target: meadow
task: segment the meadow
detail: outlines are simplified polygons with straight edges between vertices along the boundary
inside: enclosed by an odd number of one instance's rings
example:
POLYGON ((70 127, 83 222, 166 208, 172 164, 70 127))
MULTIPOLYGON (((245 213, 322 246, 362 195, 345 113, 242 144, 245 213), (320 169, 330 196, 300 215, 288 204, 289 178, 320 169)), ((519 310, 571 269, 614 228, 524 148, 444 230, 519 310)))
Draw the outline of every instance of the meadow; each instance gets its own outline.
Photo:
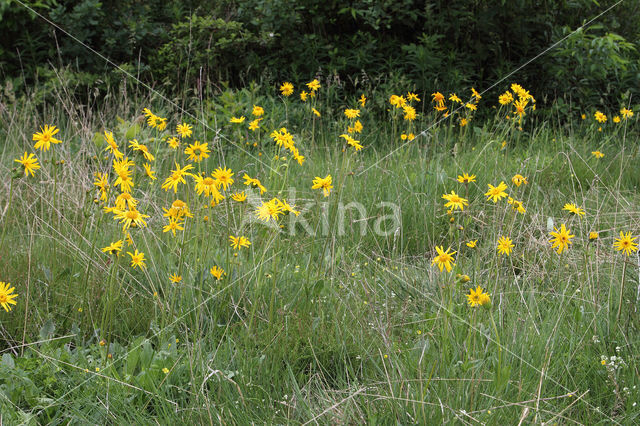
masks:
POLYGON ((184 98, 176 102, 154 94, 109 93, 99 104, 82 103, 62 93, 44 108, 22 101, 1 109, 0 288, 2 359, 0 363, 0 423, 12 424, 290 424, 433 424, 447 422, 466 424, 634 424, 640 421, 638 384, 640 265, 636 240, 640 227, 637 117, 631 104, 559 117, 539 110, 535 97, 519 84, 505 83, 498 98, 466 88, 457 93, 388 93, 372 85, 354 96, 333 81, 309 81, 223 90, 213 99, 184 98))

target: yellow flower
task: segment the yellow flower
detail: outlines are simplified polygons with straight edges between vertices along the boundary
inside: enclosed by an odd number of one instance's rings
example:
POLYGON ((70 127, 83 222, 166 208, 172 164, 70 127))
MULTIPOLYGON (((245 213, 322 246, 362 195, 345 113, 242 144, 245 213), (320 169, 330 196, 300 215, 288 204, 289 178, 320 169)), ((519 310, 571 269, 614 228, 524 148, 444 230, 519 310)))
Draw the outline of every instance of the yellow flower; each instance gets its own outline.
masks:
POLYGON ((315 177, 315 178, 312 183, 313 183, 312 189, 322 189, 325 197, 328 197, 332 188, 333 188, 332 183, 332 178, 330 174, 325 177, 326 178, 315 177))
POLYGON ((475 290, 472 287, 469 291, 471 292, 467 296, 468 300, 468 304, 472 307, 481 306, 490 303, 490 296, 488 293, 484 293, 482 288, 478 285, 475 290))
POLYGON ((169 220, 169 224, 164 227, 163 229, 163 233, 170 232, 172 232, 174 237, 176 236, 176 230, 184 230, 183 223, 174 218, 170 218, 169 220))
POLYGON ((528 184, 527 178, 519 174, 515 174, 511 179, 514 184, 518 187, 522 184, 528 184))
POLYGON ((633 115, 633 111, 629 109, 625 108, 622 108, 620 111, 621 114, 623 119, 625 120, 632 117, 633 115))
POLYGON ((246 118, 243 116, 242 116, 238 118, 234 116, 235 117, 231 117, 230 122, 231 123, 237 123, 239 124, 244 122, 246 118))
POLYGON ((459 123, 460 127, 465 127, 468 123, 468 119, 466 118, 460 118, 459 123))
POLYGON ((162 369, 163 373, 167 374, 171 371, 167 368, 165 367, 162 369))
POLYGON ((234 201, 239 202, 243 202, 245 201, 247 197, 245 192, 243 191, 239 192, 236 192, 231 195, 231 197, 234 201))
POLYGON ((264 116, 264 110, 262 107, 255 105, 253 105, 252 111, 252 115, 256 117, 261 117, 263 114, 264 116))
POLYGON ((476 99, 476 101, 481 99, 481 95, 475 90, 476 89, 472 87, 471 89, 472 93, 472 97, 473 95, 476 99))
POLYGON ((445 252, 442 246, 437 246, 435 247, 437 254, 432 261, 432 264, 436 264, 441 272, 446 268, 447 272, 451 272, 452 266, 452 262, 454 261, 453 255, 457 252, 454 251, 449 254, 450 247, 445 252))
POLYGON ((586 115, 585 114, 581 114, 581 119, 584 120, 586 119, 586 115))
POLYGON ((557 253, 561 254, 564 249, 568 247, 572 243, 570 239, 576 236, 569 233, 571 232, 566 228, 564 224, 562 224, 560 230, 554 227, 555 232, 550 232, 550 234, 553 238, 549 241, 552 243, 552 248, 557 248, 557 253))
POLYGON ((155 171, 151 170, 151 168, 150 164, 146 163, 142 165, 143 166, 145 170, 145 174, 152 180, 156 180, 157 178, 155 175, 155 171))
POLYGON ((147 224, 144 219, 150 217, 149 215, 142 214, 134 208, 135 209, 123 210, 119 210, 115 211, 115 219, 119 219, 121 224, 123 222, 123 230, 126 230, 131 227, 146 227, 147 224))
POLYGON ((605 156, 602 152, 598 151, 592 151, 591 153, 595 158, 599 159, 604 157, 605 156))
POLYGON ((464 210, 464 206, 468 204, 468 200, 463 198, 459 196, 452 190, 450 194, 446 194, 442 195, 442 198, 449 201, 443 206, 452 210, 460 209, 461 211, 464 210))
POLYGON ((361 105, 361 107, 363 107, 364 109, 367 99, 364 94, 361 94, 361 96, 358 101, 361 105))
POLYGON ((176 161, 176 169, 172 170, 170 175, 164 182, 161 187, 166 191, 167 191, 173 187, 174 193, 177 193, 177 186, 179 183, 186 184, 184 176, 190 176, 196 178, 193 174, 187 172, 193 168, 193 166, 189 164, 182 168, 181 169, 176 161))
POLYGON ((466 246, 470 248, 475 248, 478 240, 477 239, 475 240, 471 240, 466 243, 466 246))
POLYGON ((117 145, 114 139, 113 134, 112 132, 107 132, 105 129, 104 133, 104 137, 106 142, 107 142, 107 146, 104 151, 110 151, 115 158, 119 160, 122 159, 123 155, 119 150, 117 145))
POLYGON ((501 236, 498 241, 497 250, 500 254, 504 254, 508 256, 509 256, 514 246, 511 239, 508 237, 501 236))
POLYGON ((266 193, 266 188, 261 184, 260 180, 256 178, 252 178, 248 175, 245 173, 243 177, 245 180, 244 184, 251 187, 255 188, 259 188, 260 192, 262 195, 265 191, 266 193))
POLYGON ((289 82, 284 82, 280 87, 281 94, 287 97, 293 94, 294 88, 294 86, 289 82))
POLYGON ((180 142, 178 138, 174 136, 167 140, 167 144, 173 149, 177 149, 180 145, 180 142))
POLYGON ((259 128, 259 124, 262 119, 263 118, 257 118, 259 119, 252 120, 249 124, 248 129, 252 131, 258 130, 259 128))
POLYGON ((403 118, 407 121, 412 121, 416 119, 417 115, 415 108, 411 106, 407 105, 403 107, 404 114, 403 118))
POLYGON ((225 191, 234 183, 234 179, 232 177, 234 174, 230 168, 222 167, 217 167, 212 174, 212 175, 215 180, 218 187, 222 186, 225 191))
POLYGON ((353 132, 357 133, 361 133, 363 128, 363 127, 362 123, 358 120, 354 123, 353 128, 353 132))
POLYGON ((54 124, 53 126, 45 125, 44 128, 40 128, 41 132, 37 132, 33 134, 33 140, 36 141, 35 145, 35 149, 40 149, 44 151, 49 151, 51 143, 58 144, 62 143, 62 141, 53 137, 60 131, 54 124))
POLYGON ((101 249, 102 252, 110 254, 117 254, 122 250, 123 242, 124 241, 120 240, 110 244, 110 245, 101 249))
POLYGON ((182 280, 182 276, 175 274, 173 274, 169 276, 170 280, 173 284, 175 284, 180 283, 182 280))
POLYGON ((243 247, 247 247, 251 244, 249 240, 246 237, 242 236, 237 237, 233 236, 229 236, 229 239, 231 247, 237 250, 238 250, 243 247))
POLYGON ((142 269, 146 268, 144 253, 140 252, 136 249, 134 253, 128 252, 126 253, 131 256, 131 266, 134 267, 138 267, 142 269))
POLYGON ((613 118, 613 122, 616 123, 620 123, 621 120, 619 116, 614 116, 613 118))
POLYGON ((115 199, 115 205, 116 209, 121 210, 127 208, 133 209, 137 206, 138 202, 133 197, 130 193, 122 193, 115 199))
POLYGON ((465 107, 472 111, 476 111, 477 109, 477 105, 472 103, 467 103, 466 102, 465 107))
POLYGON ((277 221, 280 215, 284 214, 283 213, 282 207, 277 198, 275 198, 267 202, 264 202, 257 208, 255 212, 258 219, 268 222, 270 218, 277 221))
POLYGON ((217 182, 213 177, 206 177, 202 175, 195 175, 194 179, 196 183, 195 189, 198 195, 202 195, 204 192, 205 197, 214 196, 214 198, 220 196, 218 188, 220 186, 217 182))
POLYGON ((194 143, 189 145, 184 151, 185 154, 189 155, 188 160, 191 161, 200 162, 204 159, 208 158, 210 151, 208 148, 208 143, 200 143, 199 141, 195 141, 194 143))
POLYGON ((620 232, 620 238, 616 239, 613 245, 616 250, 622 252, 628 256, 633 252, 636 252, 638 249, 638 245, 634 241, 638 237, 631 237, 631 232, 627 232, 625 235, 621 230, 620 232))
POLYGON ((306 102, 309 94, 304 90, 303 89, 300 93, 300 99, 304 102, 306 102))
POLYGON ((407 99, 409 102, 414 101, 419 102, 421 101, 416 93, 408 92, 407 95, 407 99))
POLYGON ((502 180, 499 185, 496 187, 490 184, 488 184, 489 189, 484 195, 488 197, 488 200, 492 200, 495 203, 505 197, 507 197, 507 193, 505 191, 507 188, 507 186, 502 180))
POLYGON ((524 207, 522 202, 516 200, 511 197, 508 197, 508 202, 513 208, 515 210, 522 214, 526 214, 526 210, 524 207))
POLYGON ((450 93, 449 99, 450 101, 455 102, 460 104, 464 102, 454 93, 452 93, 451 95, 450 93))
POLYGON ((312 111, 315 116, 320 117, 321 117, 321 115, 319 111, 315 108, 312 108, 312 111))
POLYGON ((572 203, 566 203, 563 208, 563 210, 569 211, 575 215, 580 216, 585 216, 585 211, 581 208, 572 203))
POLYGON ((192 133, 192 128, 193 127, 188 124, 183 122, 182 124, 178 124, 176 127, 176 131, 180 136, 181 138, 190 137, 191 137, 192 133))
POLYGON ((225 271, 221 268, 215 265, 209 270, 209 271, 212 276, 218 280, 218 281, 222 279, 223 274, 225 274, 225 271))
POLYGON ((599 235, 597 232, 593 231, 592 230, 589 234, 589 240, 592 241, 598 239, 599 235))
POLYGON ((607 116, 601 112, 600 111, 596 111, 594 114, 595 119, 600 123, 603 123, 607 121, 607 116))
POLYGON ((321 86, 319 81, 316 79, 315 79, 310 82, 306 84, 309 89, 314 92, 318 90, 321 86))
POLYGON ((21 158, 13 160, 16 162, 20 163, 23 167, 25 175, 26 176, 30 173, 33 178, 35 170, 41 169, 36 157, 31 152, 28 156, 26 151, 21 158))
POLYGON ((406 103, 406 101, 403 96, 391 95, 389 101, 391 105, 396 107, 397 108, 402 108, 406 103))
POLYGON ((360 110, 356 109, 345 109, 344 113, 347 118, 352 119, 359 117, 360 110))
POLYGON ((444 102, 445 98, 443 94, 439 92, 435 92, 431 94, 432 98, 432 102, 436 104, 435 105, 434 108, 439 111, 445 110, 446 108, 444 104, 444 102))
POLYGON ((507 91, 499 96, 499 103, 502 105, 507 105, 511 103, 514 99, 512 94, 510 93, 512 92, 507 91))
POLYGON ((130 147, 135 151, 141 152, 146 160, 149 161, 154 161, 155 157, 150 153, 148 149, 144 144, 138 143, 139 142, 135 139, 131 141, 129 141, 129 147, 130 147))
POLYGON ((477 181, 476 180, 476 176, 474 175, 469 175, 466 173, 461 174, 463 175, 458 175, 457 180, 459 181, 458 182, 466 184, 477 181))

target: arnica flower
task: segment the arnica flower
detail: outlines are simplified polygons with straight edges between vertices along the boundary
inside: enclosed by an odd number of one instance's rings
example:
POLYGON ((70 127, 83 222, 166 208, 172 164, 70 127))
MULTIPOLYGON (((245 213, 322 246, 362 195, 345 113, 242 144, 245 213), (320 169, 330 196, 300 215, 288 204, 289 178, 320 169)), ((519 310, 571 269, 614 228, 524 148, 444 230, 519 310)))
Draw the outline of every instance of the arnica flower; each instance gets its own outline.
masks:
POLYGON ((616 239, 613 245, 616 250, 622 252, 628 256, 633 252, 638 251, 638 244, 634 242, 637 237, 632 237, 630 231, 625 234, 620 230, 620 237, 616 239))
POLYGON ((364 108, 367 100, 367 99, 364 94, 361 94, 361 96, 358 100, 358 102, 362 105, 360 106, 364 108))
POLYGON ((123 153, 119 150, 112 133, 105 130, 104 133, 104 138, 107 143, 107 146, 104 151, 110 151, 111 153, 116 159, 121 160, 123 157, 123 153))
POLYGON ((507 188, 507 186, 502 180, 499 185, 495 187, 489 183, 488 185, 489 189, 484 195, 488 197, 488 200, 492 200, 495 203, 508 195, 505 191, 507 188))
POLYGON ((503 254, 509 256, 514 246, 512 240, 508 237, 501 236, 498 241, 497 247, 497 251, 501 254, 503 254))
POLYGON ((602 152, 598 151, 592 151, 591 153, 595 158, 599 159, 604 157, 605 156, 602 152))
POLYGON ((477 105, 472 103, 466 103, 465 106, 468 109, 472 111, 476 111, 477 109, 477 105))
POLYGON ((240 124, 244 122, 246 118, 243 116, 241 117, 231 117, 230 122, 231 123, 240 124))
POLYGON ((287 203, 287 201, 283 199, 284 200, 278 200, 278 204, 279 203, 282 210, 285 215, 292 213, 296 216, 300 215, 300 211, 295 210, 294 207, 287 203))
POLYGON ((345 109, 344 113, 347 118, 352 119, 359 117, 360 110, 356 109, 345 109))
POLYGON ((508 91, 500 95, 499 96, 499 103, 502 105, 507 105, 511 103, 514 99, 512 94, 510 94, 512 93, 508 91))
POLYGON ((252 115, 256 117, 260 117, 264 115, 264 110, 261 106, 253 105, 252 111, 252 115))
POLYGON ((181 221, 184 217, 193 218, 193 214, 190 211, 187 205, 184 201, 177 199, 172 204, 169 210, 163 208, 164 213, 163 216, 177 219, 181 221))
POLYGON ((267 202, 263 202, 255 211, 257 218, 263 221, 268 222, 270 218, 277 222, 280 215, 284 213, 278 199, 275 198, 267 202))
POLYGON ((234 174, 230 168, 222 167, 217 167, 212 174, 213 177, 216 181, 218 187, 222 186, 225 191, 234 183, 234 179, 232 177, 234 174))
POLYGON ((451 272, 452 268, 455 264, 451 263, 454 261, 453 255, 457 252, 449 252, 450 248, 445 251, 442 246, 437 246, 435 247, 437 254, 432 261, 432 265, 436 263, 441 273, 446 267, 447 272, 451 272))
POLYGON ((187 171, 193 169, 193 166, 189 164, 182 168, 181 168, 176 161, 175 166, 177 167, 171 171, 171 175, 165 180, 161 187, 166 191, 173 189, 175 194, 177 191, 177 186, 179 183, 186 184, 184 176, 189 176, 196 177, 187 171))
POLYGON ((0 281, 0 305, 4 308, 7 313, 13 308, 9 305, 17 305, 16 299, 18 295, 14 293, 15 288, 10 286, 12 284, 0 281))
POLYGON ((129 141, 129 147, 130 147, 135 151, 141 152, 146 160, 149 161, 154 161, 155 157, 150 153, 146 145, 140 143, 135 139, 131 141, 129 141))
POLYGON ((621 120, 619 116, 614 116, 613 118, 613 122, 616 123, 616 124, 621 122, 621 120))
POLYGON ((195 189, 198 195, 202 195, 204 193, 205 197, 208 197, 217 193, 219 193, 217 181, 212 177, 206 177, 202 175, 197 175, 193 178, 196 183, 195 189))
POLYGON ((475 248, 478 240, 471 240, 466 243, 467 248, 468 247, 471 248, 475 248))
POLYGON ((184 152, 185 154, 189 155, 188 160, 191 161, 200 162, 204 159, 208 158, 210 151, 208 148, 208 143, 200 143, 199 141, 195 141, 195 142, 187 147, 184 152))
POLYGON ((407 99, 409 102, 414 101, 419 102, 421 101, 416 93, 410 92, 408 92, 407 95, 407 99))
POLYGON ((214 265, 209 271, 212 276, 218 280, 218 281, 222 279, 223 274, 225 274, 225 271, 221 268, 217 266, 214 265))
POLYGON ((312 108, 312 113, 317 117, 321 117, 321 113, 315 108, 312 108))
POLYGON ((151 165, 148 163, 144 163, 143 166, 145 170, 145 174, 153 181, 153 180, 157 180, 157 178, 155 175, 155 171, 151 170, 151 165))
POLYGON ((434 109, 438 111, 443 111, 447 109, 444 103, 445 98, 443 94, 439 92, 435 92, 431 94, 432 98, 432 102, 435 103, 434 109))
POLYGON ((312 189, 322 189, 325 197, 329 197, 331 189, 333 188, 332 183, 332 178, 330 174, 324 178, 316 177, 314 178, 312 183, 313 183, 312 189))
POLYGON ((356 151, 362 150, 363 146, 359 143, 359 141, 354 139, 354 138, 347 134, 342 134, 338 137, 345 139, 348 145, 354 147, 356 151))
POLYGON ((176 284, 180 283, 182 280, 182 276, 175 274, 171 274, 169 278, 171 283, 176 284))
POLYGON ((176 127, 176 131, 180 136, 182 138, 191 137, 192 133, 192 128, 193 127, 188 124, 183 122, 182 124, 178 124, 176 127))
POLYGON ((601 112, 600 111, 596 111, 594 114, 595 119, 600 123, 603 123, 607 121, 607 116, 601 112))
POLYGON ((407 121, 412 121, 416 119, 417 115, 415 108, 411 106, 407 105, 403 107, 404 114, 403 118, 407 121))
POLYGON ((482 98, 480 94, 472 87, 471 89, 472 93, 472 96, 475 97, 476 101, 480 100, 482 98))
POLYGON ((53 137, 60 131, 55 125, 52 126, 46 125, 40 128, 41 132, 37 132, 33 134, 33 140, 36 141, 35 145, 35 149, 40 149, 44 151, 49 151, 51 143, 58 144, 62 143, 62 141, 53 137))
POLYGON ((128 208, 133 210, 137 206, 138 202, 130 193, 122 193, 115 199, 115 205, 116 209, 121 210, 128 208))
POLYGON ((25 177, 29 174, 33 177, 36 170, 41 169, 37 159, 33 153, 28 154, 25 152, 22 157, 13 161, 20 163, 24 169, 25 177))
POLYGON ((248 130, 254 131, 259 129, 259 124, 262 119, 263 118, 259 118, 252 120, 249 124, 248 128, 250 129, 248 130))
POLYGON ((633 117, 633 111, 629 109, 625 108, 622 108, 620 111, 621 114, 623 119, 625 120, 629 118, 633 117))
POLYGON ((240 203, 246 201, 247 197, 246 193, 243 191, 239 192, 236 192, 231 195, 231 198, 235 201, 240 203))
POLYGON ((550 232, 550 234, 553 238, 549 241, 552 243, 552 248, 557 248, 557 253, 561 254, 564 249, 568 248, 569 245, 572 244, 571 239, 576 236, 569 233, 571 232, 566 228, 564 224, 562 224, 560 230, 554 228, 556 232, 550 232))
POLYGON ((513 183, 514 184, 518 187, 523 184, 527 185, 529 183, 528 182, 527 178, 519 174, 515 174, 511 179, 513 183))
POLYGON ((598 239, 599 235, 597 232, 593 231, 592 230, 589 234, 589 240, 592 241, 598 239))
POLYGON ((310 89, 308 90, 310 90, 314 92, 318 90, 321 86, 320 82, 316 79, 315 79, 305 85, 310 89))
POLYGON ((475 290, 472 287, 469 291, 471 292, 467 295, 468 303, 471 307, 482 306, 486 305, 490 303, 490 296, 488 293, 484 293, 482 288, 478 285, 475 290))
POLYGON ((116 168, 116 172, 118 175, 118 177, 114 183, 114 187, 120 185, 121 192, 125 192, 130 193, 134 185, 131 175, 132 171, 127 168, 116 168))
POLYGON ((140 252, 136 249, 134 253, 128 252, 127 253, 131 258, 131 266, 135 268, 136 267, 137 267, 141 269, 145 269, 146 268, 145 257, 144 253, 140 252))
POLYGON ((173 136, 167 140, 167 143, 171 149, 176 149, 180 146, 180 142, 177 137, 173 136))
POLYGON ((508 197, 508 203, 513 206, 511 207, 519 213, 524 214, 526 213, 526 210, 523 205, 522 201, 520 201, 516 200, 511 197, 508 197))
POLYGON ((572 203, 566 203, 563 208, 563 210, 569 211, 571 213, 575 215, 580 217, 585 216, 585 211, 581 208, 572 203))
POLYGON ((526 115, 526 112, 525 112, 528 101, 523 99, 520 99, 516 101, 515 100, 514 105, 515 109, 514 114, 521 118, 526 115))
POLYGON ((301 101, 306 102, 309 94, 305 90, 301 90, 300 95, 299 94, 301 101))
POLYGON ((247 174, 245 173, 243 177, 245 180, 244 184, 248 186, 253 188, 257 188, 260 190, 260 194, 262 194, 266 192, 266 188, 261 184, 260 180, 256 178, 252 178, 247 174))
POLYGON ((144 219, 150 217, 150 216, 141 213, 135 209, 129 209, 127 210, 117 210, 114 212, 116 216, 114 217, 117 219, 123 224, 123 230, 127 230, 131 227, 140 227, 138 228, 146 227, 147 224, 144 219))
POLYGON ((401 108, 406 104, 406 100, 403 96, 391 95, 389 101, 391 105, 396 107, 397 108, 401 108))
POLYGON ((449 100, 456 103, 461 104, 463 103, 462 99, 458 97, 455 93, 451 93, 449 97, 449 100))
POLYGON ((468 125, 468 119, 466 118, 460 118, 459 123, 460 127, 466 127, 464 126, 468 125))
POLYGON ((119 239, 119 241, 114 242, 109 245, 101 249, 102 252, 110 254, 118 254, 122 249, 123 245, 123 241, 119 239))
POLYGON ((441 197, 447 201, 449 201, 443 206, 452 210, 460 209, 461 211, 464 210, 464 206, 468 205, 468 200, 463 198, 459 196, 452 190, 450 194, 443 194, 441 197))
POLYGON ((466 184, 477 181, 476 180, 476 176, 474 175, 469 175, 466 173, 461 174, 463 175, 458 175, 457 180, 458 182, 466 184))
POLYGON ((281 94, 287 97, 293 94, 294 88, 293 84, 292 84, 289 82, 284 82, 280 87, 281 94))
POLYGON ((170 232, 172 232, 174 237, 176 236, 176 231, 179 230, 184 230, 183 223, 174 218, 170 218, 169 220, 169 224, 164 227, 163 229, 163 233, 170 232))
POLYGON ((246 237, 242 236, 237 237, 230 235, 229 238, 230 243, 231 247, 235 249, 235 250, 239 250, 240 248, 247 247, 251 244, 249 240, 246 237))

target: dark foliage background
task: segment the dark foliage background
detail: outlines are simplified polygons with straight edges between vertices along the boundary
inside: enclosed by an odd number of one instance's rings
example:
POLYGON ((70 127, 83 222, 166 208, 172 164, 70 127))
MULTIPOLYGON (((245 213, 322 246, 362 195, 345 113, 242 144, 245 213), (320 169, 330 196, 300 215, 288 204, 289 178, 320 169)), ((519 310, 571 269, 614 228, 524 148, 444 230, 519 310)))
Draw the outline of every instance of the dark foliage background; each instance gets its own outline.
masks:
MULTIPOLYGON (((253 80, 268 85, 282 81, 305 82, 317 76, 345 82, 347 89, 363 79, 384 77, 384 81, 411 86, 415 90, 461 90, 472 85, 482 90, 617 2, 612 0, 447 0, 425 1, 403 0, 357 0, 350 2, 331 0, 236 0, 208 1, 182 0, 121 1, 76 0, 20 0, 142 80, 174 93, 213 91, 222 86, 241 86, 253 80)), ((589 104, 617 103, 621 96, 638 95, 640 76, 640 55, 637 44, 640 33, 640 1, 624 1, 584 30, 576 33, 509 79, 524 85, 541 100, 571 96, 574 101, 589 104)), ((0 0, 0 23, 4 31, 0 41, 0 76, 19 93, 37 81, 45 85, 65 80, 81 91, 109 86, 122 80, 121 72, 14 0, 0 0)))

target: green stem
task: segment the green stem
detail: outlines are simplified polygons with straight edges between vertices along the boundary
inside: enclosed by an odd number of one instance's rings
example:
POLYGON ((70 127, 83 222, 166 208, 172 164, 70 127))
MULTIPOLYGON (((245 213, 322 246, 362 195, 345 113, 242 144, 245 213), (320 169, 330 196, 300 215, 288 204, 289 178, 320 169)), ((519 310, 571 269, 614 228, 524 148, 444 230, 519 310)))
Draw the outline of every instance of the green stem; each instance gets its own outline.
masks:
POLYGON ((623 264, 622 280, 621 285, 619 299, 618 309, 616 317, 616 327, 620 317, 623 300, 624 289, 626 274, 626 269, 627 265, 626 258, 623 264))

